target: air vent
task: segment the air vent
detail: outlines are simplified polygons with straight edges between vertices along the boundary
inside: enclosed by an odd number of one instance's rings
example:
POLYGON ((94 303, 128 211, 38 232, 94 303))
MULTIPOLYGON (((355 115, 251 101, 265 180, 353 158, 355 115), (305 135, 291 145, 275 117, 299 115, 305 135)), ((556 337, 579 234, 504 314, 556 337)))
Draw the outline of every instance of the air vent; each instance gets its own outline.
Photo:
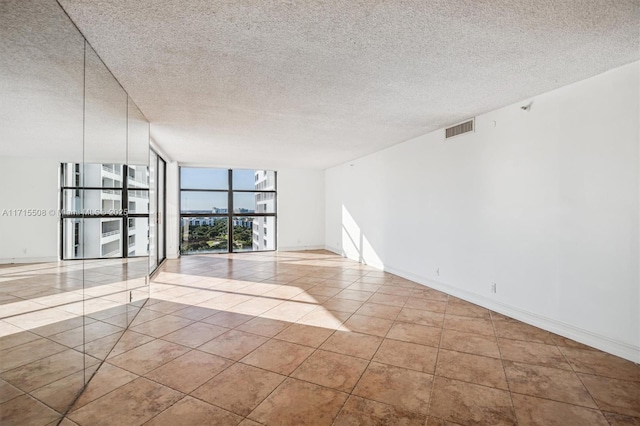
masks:
POLYGON ((445 138, 451 138, 465 133, 474 131, 474 119, 469 120, 469 121, 450 127, 446 129, 446 134, 445 138))

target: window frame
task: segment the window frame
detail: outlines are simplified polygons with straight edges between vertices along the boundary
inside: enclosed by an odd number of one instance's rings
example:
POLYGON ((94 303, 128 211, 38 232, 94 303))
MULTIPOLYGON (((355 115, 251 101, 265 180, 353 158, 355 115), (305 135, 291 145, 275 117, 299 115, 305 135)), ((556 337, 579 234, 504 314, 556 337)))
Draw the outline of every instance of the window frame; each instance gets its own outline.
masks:
POLYGON ((277 193, 277 171, 273 170, 259 169, 226 169, 228 174, 227 189, 211 189, 189 188, 182 188, 182 169, 204 168, 225 170, 223 168, 207 167, 179 166, 179 234, 181 234, 181 228, 184 219, 200 217, 215 218, 227 218, 228 222, 228 240, 227 251, 221 252, 194 252, 190 253, 182 250, 182 239, 180 239, 179 246, 179 251, 180 255, 216 254, 245 253, 256 253, 277 251, 277 228, 278 224, 277 193), (274 217, 274 249, 249 250, 234 250, 233 243, 233 219, 242 217, 274 217), (182 208, 182 192, 216 192, 227 193, 227 213, 183 213, 182 208), (234 193, 265 193, 274 194, 274 209, 273 213, 246 213, 234 212, 234 193), (264 170, 274 173, 274 190, 245 189, 233 189, 233 170, 264 170))
MULTIPOLYGON (((145 166, 114 163, 91 163, 94 164, 100 164, 103 169, 105 165, 115 165, 122 166, 122 185, 118 187, 109 187, 101 186, 100 187, 79 185, 85 181, 82 175, 82 170, 78 171, 78 167, 83 168, 85 163, 61 163, 60 170, 59 201, 60 215, 60 260, 86 260, 132 258, 138 258, 150 256, 149 254, 135 255, 129 255, 129 218, 146 218, 150 220, 149 212, 145 213, 129 213, 129 192, 134 190, 145 191, 150 195, 148 182, 146 188, 142 188, 134 186, 129 187, 129 168, 132 166, 145 166), (120 256, 106 257, 85 257, 83 253, 81 257, 65 258, 65 250, 64 225, 65 219, 94 219, 120 219, 121 225, 120 256), (75 191, 78 195, 81 191, 88 190, 94 190, 101 191, 105 190, 116 191, 120 192, 120 214, 97 214, 93 213, 87 214, 82 205, 81 212, 69 213, 65 210, 64 199, 65 190, 70 190, 75 191), (74 168, 73 173, 73 178, 74 186, 69 186, 65 185, 65 164, 73 164, 74 168)), ((150 166, 146 166, 148 174, 150 166)))

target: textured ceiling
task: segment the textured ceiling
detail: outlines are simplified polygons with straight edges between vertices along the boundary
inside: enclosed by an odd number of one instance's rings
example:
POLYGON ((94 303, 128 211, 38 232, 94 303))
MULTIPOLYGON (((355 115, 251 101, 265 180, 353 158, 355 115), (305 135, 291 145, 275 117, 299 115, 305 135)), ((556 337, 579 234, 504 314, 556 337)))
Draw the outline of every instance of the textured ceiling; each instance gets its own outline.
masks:
POLYGON ((322 168, 344 162, 470 117, 589 77, 640 58, 640 0, 473 0, 405 1, 348 0, 327 1, 245 0, 58 0, 151 122, 152 137, 174 159, 187 163, 242 167, 289 167, 322 168))

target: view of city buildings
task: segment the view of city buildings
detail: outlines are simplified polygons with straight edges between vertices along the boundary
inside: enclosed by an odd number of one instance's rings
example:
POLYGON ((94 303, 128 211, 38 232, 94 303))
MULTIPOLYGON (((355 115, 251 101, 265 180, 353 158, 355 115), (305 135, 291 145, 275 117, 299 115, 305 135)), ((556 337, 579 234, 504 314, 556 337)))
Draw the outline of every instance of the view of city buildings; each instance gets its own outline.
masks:
MULTIPOLYGON (((275 172, 263 170, 233 170, 233 189, 229 189, 228 183, 224 182, 214 186, 225 189, 183 188, 181 195, 181 252, 186 254, 191 253, 203 253, 276 250, 276 222, 275 211, 276 207, 275 172), (232 192, 233 207, 231 213, 228 206, 229 191, 232 192), (228 244, 231 233, 232 244, 228 244)), ((212 186, 200 181, 189 181, 190 186, 212 186)), ((221 169, 199 169, 221 171, 221 169)), ((188 172, 195 169, 182 169, 188 172)))
POLYGON ((67 163, 62 165, 63 170, 62 175, 62 249, 63 259, 81 259, 126 257, 145 256, 149 254, 149 174, 148 167, 144 166, 113 164, 83 164, 67 163))

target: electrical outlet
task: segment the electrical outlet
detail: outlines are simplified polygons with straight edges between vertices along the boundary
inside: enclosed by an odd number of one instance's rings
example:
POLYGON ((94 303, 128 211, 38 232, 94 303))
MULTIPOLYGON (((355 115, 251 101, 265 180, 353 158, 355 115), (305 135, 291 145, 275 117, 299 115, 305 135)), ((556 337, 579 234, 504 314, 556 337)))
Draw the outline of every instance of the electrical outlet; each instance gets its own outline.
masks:
POLYGON ((491 293, 495 293, 497 292, 497 288, 495 287, 497 287, 496 283, 492 283, 491 286, 491 293))

